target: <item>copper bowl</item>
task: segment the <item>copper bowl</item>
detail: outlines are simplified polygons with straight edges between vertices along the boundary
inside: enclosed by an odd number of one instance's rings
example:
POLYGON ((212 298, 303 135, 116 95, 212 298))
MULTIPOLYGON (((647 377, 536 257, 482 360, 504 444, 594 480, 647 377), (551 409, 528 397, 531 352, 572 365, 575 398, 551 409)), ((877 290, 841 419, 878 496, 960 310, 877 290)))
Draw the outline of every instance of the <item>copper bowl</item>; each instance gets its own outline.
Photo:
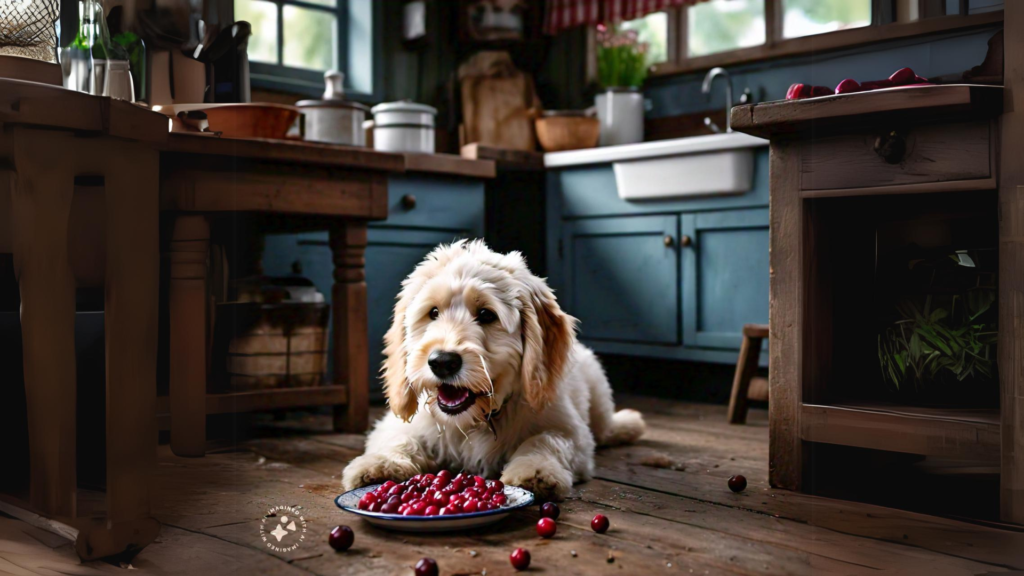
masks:
POLYGON ((201 111, 207 115, 210 132, 220 132, 224 137, 240 138, 285 139, 289 130, 301 113, 298 107, 272 103, 238 103, 236 104, 195 104, 163 106, 159 111, 173 117, 180 112, 201 111))
POLYGON ((543 117, 537 118, 535 123, 538 139, 543 149, 547 152, 552 152, 581 149, 596 147, 599 141, 600 129, 599 121, 595 118, 587 116, 582 112, 546 111, 543 117))

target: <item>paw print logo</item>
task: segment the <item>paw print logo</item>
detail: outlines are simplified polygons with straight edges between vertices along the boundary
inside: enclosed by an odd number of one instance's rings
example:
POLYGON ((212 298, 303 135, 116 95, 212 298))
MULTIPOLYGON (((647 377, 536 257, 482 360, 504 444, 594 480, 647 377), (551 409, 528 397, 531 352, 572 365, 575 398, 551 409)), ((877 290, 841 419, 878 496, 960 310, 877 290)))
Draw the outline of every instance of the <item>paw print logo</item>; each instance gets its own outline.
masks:
POLYGON ((276 506, 271 508, 261 521, 260 528, 260 535, 261 539, 269 549, 278 552, 291 552, 297 549, 304 541, 307 530, 307 524, 298 506, 276 506))

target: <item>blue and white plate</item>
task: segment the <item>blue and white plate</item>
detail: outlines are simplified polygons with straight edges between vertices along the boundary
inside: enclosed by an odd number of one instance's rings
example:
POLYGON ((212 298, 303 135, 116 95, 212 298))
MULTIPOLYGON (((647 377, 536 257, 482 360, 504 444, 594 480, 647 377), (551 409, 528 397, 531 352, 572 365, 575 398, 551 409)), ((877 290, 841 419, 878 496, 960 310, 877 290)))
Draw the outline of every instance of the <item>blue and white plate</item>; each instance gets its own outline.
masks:
POLYGON ((531 505, 534 501, 533 493, 518 487, 504 486, 504 493, 507 498, 506 504, 496 509, 486 511, 442 516, 405 516, 393 514, 376 513, 358 509, 358 503, 363 495, 377 488, 381 484, 376 484, 349 491, 337 497, 334 501, 338 507, 348 512, 361 516, 372 525, 393 530, 416 532, 438 532, 471 529, 495 523, 507 517, 511 511, 531 505))

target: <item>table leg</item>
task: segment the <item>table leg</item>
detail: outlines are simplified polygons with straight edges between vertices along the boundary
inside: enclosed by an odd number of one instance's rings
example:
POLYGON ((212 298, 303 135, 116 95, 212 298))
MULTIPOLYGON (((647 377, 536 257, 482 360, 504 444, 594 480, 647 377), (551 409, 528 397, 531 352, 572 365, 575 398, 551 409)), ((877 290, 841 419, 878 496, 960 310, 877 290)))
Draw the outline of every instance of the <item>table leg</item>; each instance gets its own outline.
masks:
POLYGON ((206 431, 207 352, 207 282, 210 227, 206 215, 182 214, 175 219, 170 247, 169 315, 170 319, 169 342, 170 363, 169 386, 171 418, 171 449, 176 455, 186 457, 200 457, 205 455, 206 431))
POLYGON ((158 436, 156 426, 156 372, 159 272, 159 156, 154 150, 110 143, 92 153, 83 151, 79 156, 80 169, 103 167, 106 214, 105 332, 106 344, 106 442, 107 449, 106 519, 82 524, 75 549, 84 560, 120 554, 130 557, 155 540, 160 524, 150 516, 150 490, 155 467, 158 436))
POLYGON ((24 373, 27 401, 31 483, 30 504, 48 516, 74 518, 76 514, 76 376, 74 329, 75 319, 75 282, 68 256, 68 226, 74 187, 74 174, 69 163, 53 161, 73 154, 71 135, 42 131, 14 129, 13 157, 17 178, 11 200, 14 265, 20 288, 24 373))
POLYGON ((344 380, 348 390, 348 404, 334 407, 334 427, 336 431, 361 433, 368 428, 369 382, 367 371, 368 359, 368 331, 367 292, 365 281, 365 251, 367 243, 367 233, 366 222, 339 222, 330 229, 330 245, 333 256, 335 281, 332 292, 334 348, 333 352, 335 379, 344 380))

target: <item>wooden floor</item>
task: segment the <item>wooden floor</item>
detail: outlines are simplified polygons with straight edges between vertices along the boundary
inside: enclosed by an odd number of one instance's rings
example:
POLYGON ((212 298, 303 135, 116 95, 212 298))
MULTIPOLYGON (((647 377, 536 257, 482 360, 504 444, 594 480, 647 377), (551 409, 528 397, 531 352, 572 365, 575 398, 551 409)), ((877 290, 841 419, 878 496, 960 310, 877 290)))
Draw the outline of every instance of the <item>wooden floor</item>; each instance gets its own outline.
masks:
MULTIPOLYGON (((536 507, 515 515, 503 523, 476 533, 420 536, 380 531, 334 508, 342 466, 362 450, 362 436, 331 434, 326 417, 276 423, 263 437, 195 459, 176 458, 161 446, 156 514, 164 525, 160 538, 132 562, 140 574, 354 574, 412 574, 412 566, 424 555, 437 559, 443 575, 512 574, 507 555, 518 546, 532 551, 531 574, 755 574, 818 575, 878 573, 941 575, 953 574, 1024 573, 1024 533, 868 505, 773 490, 768 487, 767 419, 764 411, 753 410, 746 426, 727 426, 724 407, 676 403, 633 397, 619 403, 643 410, 650 430, 638 445, 599 451, 595 480, 578 486, 563 507, 556 538, 542 541, 535 533, 536 507), (277 505, 300 506, 309 529, 304 542, 291 554, 267 551, 260 537, 260 524, 269 509, 277 505), (330 527, 348 523, 356 532, 355 546, 347 553, 334 553, 325 542, 330 527), (609 516, 612 528, 602 536, 590 531, 589 521, 596 512, 609 516), (745 474, 750 486, 740 495, 728 491, 725 480, 733 474, 745 474)), ((0 518, 0 574, 93 574, 124 573, 122 569, 100 563, 76 566, 71 550, 61 540, 17 522, 0 518)))

